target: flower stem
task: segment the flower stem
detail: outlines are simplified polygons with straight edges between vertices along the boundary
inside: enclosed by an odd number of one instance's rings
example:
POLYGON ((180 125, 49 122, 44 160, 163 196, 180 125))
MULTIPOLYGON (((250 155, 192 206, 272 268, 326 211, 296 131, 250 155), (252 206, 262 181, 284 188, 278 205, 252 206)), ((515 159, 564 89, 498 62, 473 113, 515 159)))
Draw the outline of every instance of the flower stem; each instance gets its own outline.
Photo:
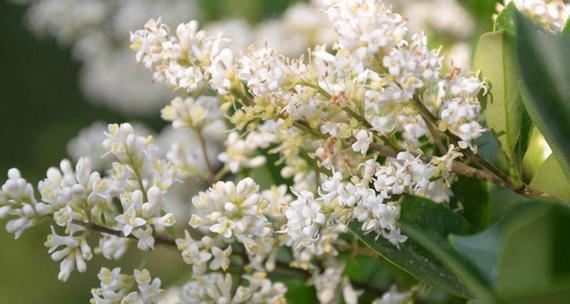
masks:
MULTIPOLYGON (((277 261, 276 264, 275 274, 281 274, 296 277, 300 279, 306 280, 311 277, 311 273, 305 270, 291 267, 285 262, 277 261)), ((125 238, 136 239, 132 234, 127 237, 124 237, 121 231, 114 230, 106 227, 91 223, 87 223, 73 220, 73 223, 99 233, 112 235, 125 238)), ((357 289, 361 289, 378 296, 381 296, 386 291, 364 283, 352 282, 352 283, 357 289)), ((167 246, 177 248, 177 246, 174 240, 166 237, 158 236, 154 236, 156 243, 167 246)), ((238 250, 234 253, 241 255, 245 253, 238 250)), ((242 268, 245 265, 238 265, 242 268)))
POLYGON ((201 129, 197 128, 199 129, 195 129, 199 142, 204 161, 208 170, 208 179, 210 183, 214 182, 216 173, 209 159, 208 154, 207 145, 201 129))
MULTIPOLYGON (((559 199, 548 194, 532 188, 524 183, 522 187, 515 186, 509 176, 497 168, 482 157, 468 148, 462 149, 462 150, 472 161, 480 166, 484 169, 484 172, 468 166, 462 163, 454 162, 453 167, 464 175, 493 182, 499 186, 508 188, 517 193, 527 196, 534 196, 554 200, 559 200, 559 199)), ((438 118, 428 109, 425 106, 418 97, 414 97, 412 100, 423 118, 436 126, 438 123, 438 118)), ((459 142, 461 139, 447 129, 444 133, 456 146, 459 146, 459 142)))

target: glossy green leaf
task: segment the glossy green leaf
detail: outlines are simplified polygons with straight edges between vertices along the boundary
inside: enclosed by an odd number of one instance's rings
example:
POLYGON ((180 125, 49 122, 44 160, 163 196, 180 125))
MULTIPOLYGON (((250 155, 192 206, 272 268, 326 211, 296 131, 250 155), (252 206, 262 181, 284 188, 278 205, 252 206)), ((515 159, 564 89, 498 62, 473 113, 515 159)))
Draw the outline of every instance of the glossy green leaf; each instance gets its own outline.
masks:
POLYGON ((503 244, 508 234, 519 226, 522 226, 536 218, 545 212, 549 208, 536 204, 520 204, 511 210, 492 227, 485 231, 475 235, 467 236, 458 236, 454 235, 449 237, 451 244, 456 251, 472 263, 479 271, 490 285, 496 285, 498 280, 498 275, 497 271, 502 254, 503 244))
MULTIPOLYGON (((349 226, 350 230, 365 244, 378 254, 397 267, 427 283, 464 298, 469 298, 470 294, 462 281, 437 258, 412 236, 398 248, 376 233, 364 234, 361 230, 359 222, 352 222, 349 226)), ((449 208, 424 199, 413 197, 408 197, 403 201, 400 222, 405 233, 411 232, 420 236, 423 242, 427 239, 439 243, 447 235, 451 233, 465 234, 471 231, 472 227, 449 208)))
POLYGON ((570 202, 570 181, 564 173, 560 165, 554 156, 552 155, 546 159, 531 181, 530 186, 537 190, 545 192, 560 199, 570 202))
POLYGON ((495 31, 503 30, 510 35, 514 35, 516 29, 515 24, 516 12, 518 11, 515 4, 511 2, 499 13, 495 21, 494 28, 495 31))
POLYGON ((462 205, 464 217, 478 230, 485 228, 490 218, 490 203, 488 191, 486 182, 467 177, 459 176, 457 180, 453 185, 452 189, 454 194, 454 198, 462 205))
POLYGON ((478 234, 470 236, 450 236, 449 240, 456 252, 477 269, 483 277, 496 296, 495 302, 506 303, 565 303, 570 295, 570 264, 568 257, 570 253, 570 247, 566 241, 570 231, 570 208, 560 204, 538 200, 520 202, 509 210, 497 223, 487 230, 478 234))
POLYGON ((529 96, 523 100, 532 119, 548 142, 567 177, 570 177, 570 61, 567 56, 570 52, 570 37, 542 32, 538 27, 521 15, 517 13, 517 24, 516 57, 525 89, 525 95, 529 96))
POLYGON ((522 159, 527 146, 530 134, 531 124, 522 101, 518 84, 518 76, 513 56, 513 44, 512 37, 502 30, 497 32, 487 33, 481 36, 475 52, 474 61, 475 68, 481 71, 482 77, 489 83, 489 93, 485 96, 484 105, 484 114, 488 125, 497 138, 502 152, 506 158, 509 168, 509 173, 515 184, 522 185, 522 159))

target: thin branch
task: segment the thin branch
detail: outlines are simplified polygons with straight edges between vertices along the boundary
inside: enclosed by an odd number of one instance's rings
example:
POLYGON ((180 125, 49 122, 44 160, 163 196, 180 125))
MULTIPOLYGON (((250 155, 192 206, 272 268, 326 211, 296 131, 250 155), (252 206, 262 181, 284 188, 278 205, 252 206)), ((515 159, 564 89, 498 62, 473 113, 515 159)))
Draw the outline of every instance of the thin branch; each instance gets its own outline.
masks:
MULTIPOLYGON (((300 279, 307 280, 311 277, 311 273, 303 269, 290 267, 286 262, 277 261, 274 273, 283 275, 296 277, 300 279)), ((87 223, 73 220, 73 223, 103 234, 107 234, 119 237, 127 238, 136 240, 137 238, 132 235, 125 237, 122 232, 92 223, 87 223)), ((385 290, 363 283, 355 282, 351 282, 353 286, 359 289, 364 290, 375 295, 380 296, 386 292, 385 290)), ((157 244, 178 248, 174 239, 155 235, 154 237, 157 244)), ((248 257, 238 250, 235 252, 243 258, 248 257)), ((236 267, 243 267, 243 265, 239 265, 231 264, 232 268, 239 269, 236 267)))
MULTIPOLYGON (((456 161, 454 164, 455 170, 458 170, 465 175, 491 182, 499 186, 508 188, 517 193, 527 196, 535 196, 552 200, 559 200, 559 199, 548 194, 532 188, 528 185, 524 184, 520 187, 516 187, 509 176, 497 168, 482 157, 468 148, 461 150, 467 155, 477 164, 486 170, 483 171, 475 169, 463 164, 458 166, 456 161)), ((435 125, 437 125, 439 120, 432 112, 428 110, 422 102, 416 96, 412 100, 414 104, 424 119, 428 120, 435 125)), ((443 133, 457 146, 459 146, 460 138, 448 130, 443 133)))
MULTIPOLYGON (((435 123, 422 115, 421 115, 430 133, 434 139, 437 148, 440 153, 444 154, 447 150, 443 144, 442 139, 439 133, 440 133, 435 124, 435 123)), ((415 105, 416 109, 420 111, 422 110, 420 109, 419 109, 417 105, 415 105)))
MULTIPOLYGON (((124 236, 122 232, 92 223, 88 223, 75 220, 73 220, 73 224, 79 225, 91 230, 101 233, 129 239, 138 240, 134 235, 124 236)), ((177 247, 177 246, 174 240, 166 237, 160 236, 154 236, 156 244, 177 247)))
MULTIPOLYGON (((484 169, 483 170, 475 168, 461 162, 454 161, 452 167, 452 171, 457 174, 489 182, 501 187, 507 188, 519 194, 527 196, 534 196, 559 201, 560 199, 546 193, 536 190, 525 184, 521 187, 515 187, 510 178, 510 177, 483 158, 469 149, 462 149, 463 152, 475 163, 484 169)), ((385 136, 374 132, 387 146, 371 143, 370 147, 381 156, 390 157, 396 157, 398 152, 403 150, 400 146, 395 143, 385 136)), ((428 121, 437 127, 438 118, 426 108, 424 104, 415 96, 412 100, 417 109, 429 125, 428 121)), ((312 128, 306 121, 300 120, 293 124, 295 127, 308 132, 314 136, 320 138, 325 138, 327 136, 312 128)), ((369 122, 363 117, 351 109, 346 107, 342 107, 343 110, 362 124, 366 128, 374 130, 369 122)), ((245 104, 250 105, 254 103, 253 99, 240 89, 234 89, 230 92, 242 100, 245 104)), ((320 86, 305 81, 300 84, 314 89, 326 98, 330 99, 334 97, 320 86)), ((455 145, 459 147, 460 138, 448 130, 443 132, 455 145)), ((354 141, 356 139, 352 138, 348 140, 354 141)), ((430 128, 430 131, 435 131, 430 128)))
MULTIPOLYGON (((469 148, 466 148, 461 150, 473 160, 473 161, 489 171, 494 174, 508 184, 512 184, 509 177, 503 172, 494 166, 479 155, 475 153, 469 148)), ((439 119, 428 109, 425 106, 416 96, 412 100, 414 104, 419 111, 421 116, 435 125, 438 125, 439 119)), ((451 131, 447 130, 443 132, 458 148, 461 140, 458 136, 454 134, 451 131)))
POLYGON ((130 152, 127 151, 126 153, 129 161, 135 174, 140 189, 143 194, 143 198, 146 203, 148 201, 147 192, 144 186, 142 175, 130 152))

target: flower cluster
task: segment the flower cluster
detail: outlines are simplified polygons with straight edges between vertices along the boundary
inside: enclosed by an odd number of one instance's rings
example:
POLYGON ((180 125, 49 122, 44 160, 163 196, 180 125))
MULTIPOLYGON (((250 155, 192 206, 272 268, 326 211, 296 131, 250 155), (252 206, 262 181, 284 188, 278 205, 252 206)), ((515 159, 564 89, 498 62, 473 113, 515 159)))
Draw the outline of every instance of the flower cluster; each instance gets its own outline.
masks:
MULTIPOLYGON (((17 217, 7 223, 7 230, 19 237, 24 230, 39 222, 46 217, 52 217, 57 226, 65 228, 64 235, 58 234, 53 226, 45 244, 54 261, 61 261, 59 279, 65 281, 75 268, 82 273, 86 270, 86 261, 91 260, 93 252, 87 240, 91 225, 103 225, 121 232, 124 237, 132 236, 138 240, 138 249, 145 250, 154 247, 153 231, 173 225, 175 221, 173 213, 164 213, 164 196, 173 181, 175 170, 168 162, 153 155, 155 149, 152 143, 152 138, 135 135, 132 126, 127 124, 109 126, 103 146, 107 153, 115 158, 109 176, 103 178, 99 172, 92 171, 90 158, 80 158, 75 167, 67 160, 62 161, 59 168, 50 168, 45 179, 39 182, 37 187, 41 197, 39 201, 35 198, 33 187, 23 179, 17 169, 9 170, 9 178, 3 186, 0 194, 2 209, 2 216, 11 215, 17 217), (114 199, 120 199, 120 208, 114 203, 114 199)), ((126 250, 126 243, 115 236, 106 235, 100 238, 98 251, 107 258, 119 259, 126 250)))
POLYGON ((112 270, 105 268, 101 268, 98 277, 100 281, 100 288, 91 289, 92 298, 89 303, 94 304, 121 303, 156 303, 162 291, 160 288, 162 281, 158 278, 152 279, 149 271, 145 269, 141 270, 134 270, 134 275, 129 275, 121 274, 121 268, 115 268, 112 270), (134 289, 135 291, 130 291, 134 289))
MULTIPOLYGON (((161 117, 172 125, 157 138, 137 134, 131 124, 109 124, 101 140, 104 156, 110 160, 105 175, 93 170, 89 158, 79 158, 74 169, 70 161, 62 161, 59 168, 51 168, 37 187, 42 199, 36 200, 33 187, 13 168, 0 192, 0 217, 12 216, 6 228, 17 237, 27 228, 50 216, 63 233, 58 233, 54 227, 45 244, 53 260, 61 261, 59 278, 66 281, 74 269, 83 272, 95 253, 116 261, 127 251, 128 239, 136 241, 138 249, 149 252, 159 243, 177 247, 184 262, 192 267, 191 277, 173 296, 183 303, 285 303, 286 286, 269 279, 273 272, 283 267, 314 284, 320 303, 357 303, 361 293, 349 279, 342 254, 362 249, 346 229, 351 222, 357 223, 363 232, 385 239, 396 249, 406 245, 407 238, 399 224, 403 198, 408 195, 423 196, 443 205, 451 200, 457 162, 477 153, 476 140, 484 133, 478 96, 487 89, 477 75, 454 68, 446 74, 440 49, 429 49, 426 35, 410 31, 408 21, 377 0, 331 0, 321 4, 334 32, 330 43, 317 46, 305 57, 289 58, 267 44, 241 51, 220 33, 211 36, 194 21, 178 24, 174 36, 160 18, 148 20, 144 28, 130 33, 130 42, 137 62, 154 73, 152 78, 180 95, 162 110, 161 117), (94 231, 102 234, 93 250, 88 235, 94 231), (178 195, 191 204, 174 206, 172 196, 178 195), (185 206, 185 216, 170 210, 185 206), (233 278, 229 272, 237 268, 240 272, 233 278), (180 195, 173 189, 186 188, 180 195), (226 123, 234 126, 227 131, 226 123)), ((134 276, 120 275, 120 269, 103 269, 100 273, 101 287, 92 291, 94 303, 156 303, 160 297, 160 279, 151 280, 148 270, 135 270, 134 276)), ((377 301, 408 299, 410 294, 393 291, 377 301)))
POLYGON ((24 231, 38 222, 40 217, 36 209, 38 203, 35 197, 33 186, 23 179, 19 170, 15 169, 8 170, 8 179, 2 186, 0 193, 0 218, 3 218, 9 215, 15 217, 6 223, 6 232, 15 234, 15 238, 19 238, 24 231))
MULTIPOLYGON (((377 1, 335 1, 325 7, 336 34, 335 43, 316 47, 308 60, 287 58, 268 46, 257 48, 253 46, 243 53, 234 52, 226 38, 200 31, 196 22, 178 25, 175 37, 159 19, 149 21, 144 29, 130 34, 137 61, 154 71, 154 80, 165 84, 175 91, 197 94, 210 89, 220 94, 220 107, 238 129, 229 134, 226 151, 218 157, 234 173, 263 164, 262 156, 250 157, 259 148, 271 148, 272 153, 278 153, 284 165, 283 175, 294 177, 293 198, 276 205, 281 214, 268 215, 265 200, 252 180, 245 179, 236 184, 232 182, 220 182, 193 198, 194 212, 189 225, 204 235, 198 242, 188 234, 177 243, 186 260, 200 276, 213 262, 215 269, 228 262, 223 252, 229 255, 242 245, 254 268, 271 255, 276 244, 291 247, 294 259, 291 266, 318 272, 317 262, 334 258, 347 244, 341 236, 352 219, 361 222, 364 231, 377 233, 397 246, 406 240, 397 223, 400 213, 399 198, 405 194, 424 196, 439 202, 448 202, 451 195, 450 186, 454 179, 452 163, 462 157, 459 149, 476 151, 475 141, 484 131, 479 121, 481 108, 476 96, 485 88, 476 75, 464 76, 456 70, 447 76, 442 74, 442 58, 437 50, 429 50, 425 35, 409 33, 406 21, 377 1), (451 145, 446 153, 437 155, 431 147, 441 138, 439 133, 450 133, 457 138, 458 149, 451 145), (391 151, 405 150, 398 153, 379 154, 375 147, 389 145, 391 151), (219 245, 236 241, 239 247, 219 245)), ((177 100, 163 110, 163 117, 179 126, 190 127, 202 115, 204 106, 195 99, 177 100)), ((266 266, 274 263, 267 259, 266 266)))
POLYGON ((564 1, 554 0, 505 0, 504 5, 498 4, 496 9, 500 12, 508 5, 513 2, 518 10, 530 18, 544 28, 553 32, 561 32, 565 27, 570 15, 570 9, 564 1))
POLYGON ((281 283, 272 283, 264 272, 257 272, 250 275, 243 275, 243 279, 247 282, 247 286, 240 286, 232 293, 233 280, 231 274, 210 273, 195 279, 183 286, 179 298, 183 303, 246 303, 263 304, 267 303, 276 304, 281 304, 286 303, 285 294, 287 290, 285 286, 281 283))
MULTIPOLYGON (((168 91, 156 86, 147 86, 147 74, 133 63, 122 39, 123 34, 152 16, 159 15, 171 22, 178 22, 201 16, 201 8, 198 1, 184 0, 168 0, 159 2, 148 0, 103 1, 99 0, 43 0, 37 1, 19 0, 13 2, 29 4, 26 16, 26 20, 31 30, 39 36, 52 36, 61 44, 72 47, 75 59, 82 63, 81 74, 82 89, 90 102, 101 103, 115 110, 128 113, 151 114, 169 98, 168 91)), ((304 53, 308 47, 322 43, 331 43, 335 37, 326 17, 319 11, 325 8, 324 0, 313 0, 308 3, 301 2, 292 4, 283 14, 282 18, 269 19, 252 26, 242 19, 225 19, 210 22, 204 26, 210 33, 223 32, 226 37, 231 38, 231 47, 245 50, 252 43, 260 45, 267 44, 282 53, 289 55, 298 55, 304 53)), ((410 28, 417 30, 431 31, 448 36, 454 41, 467 39, 474 29, 474 22, 469 15, 456 0, 439 0, 435 1, 415 0, 403 1, 389 0, 388 2, 410 17, 410 28)), ((450 46, 450 55, 457 66, 468 67, 469 52, 463 41, 450 46)))

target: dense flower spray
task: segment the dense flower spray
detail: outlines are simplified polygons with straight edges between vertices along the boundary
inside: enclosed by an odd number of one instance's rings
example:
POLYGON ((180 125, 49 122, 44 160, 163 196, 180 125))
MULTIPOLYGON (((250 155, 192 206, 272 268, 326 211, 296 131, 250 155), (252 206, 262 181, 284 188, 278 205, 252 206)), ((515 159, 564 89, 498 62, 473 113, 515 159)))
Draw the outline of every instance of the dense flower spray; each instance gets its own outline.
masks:
MULTIPOLYGON (((95 253, 113 261, 121 258, 133 240, 139 250, 150 252, 158 245, 175 246, 192 273, 184 286, 172 288, 173 293, 162 291, 160 278, 152 279, 148 270, 134 270, 133 275, 121 273, 121 269, 100 269, 101 286, 92 290, 92 303, 157 303, 168 296, 184 303, 285 303, 286 287, 271 275, 283 268, 313 283, 320 303, 357 303, 362 289, 346 276, 346 261, 340 258, 343 252, 358 252, 358 244, 347 231, 348 224, 355 223, 365 232, 386 240, 397 250, 408 240, 399 227, 403 195, 421 196, 445 205, 453 195, 451 188, 458 174, 482 176, 466 164, 467 157, 477 160, 477 139, 484 133, 478 96, 487 90, 477 74, 455 68, 445 72, 440 49, 429 49, 426 35, 411 31, 406 20, 378 0, 334 0, 321 4, 334 32, 331 43, 317 46, 298 58, 284 56, 267 44, 238 49, 221 33, 209 34, 195 21, 179 24, 174 31, 159 18, 149 20, 143 28, 129 34, 136 61, 152 72, 152 79, 179 94, 160 113, 173 128, 156 138, 127 124, 109 124, 100 138, 105 162, 97 162, 97 168, 107 168, 104 175, 93 169, 90 158, 80 158, 75 165, 64 159, 58 168, 50 168, 36 190, 13 168, 0 191, 0 217, 10 217, 5 229, 16 236, 46 218, 54 219, 45 245, 53 260, 60 262, 59 280, 67 281, 75 269, 83 273, 95 253), (177 185, 189 182, 203 185, 196 195, 184 197, 192 208, 180 216, 169 203, 177 185), (281 166, 280 178, 290 179, 290 185, 271 185, 245 176, 266 164, 281 166), (88 236, 95 231, 101 235, 95 244, 88 236), (279 257, 280 250, 291 254, 287 261, 279 257)), ((379 297, 375 303, 398 303, 409 300, 413 293, 393 290, 379 297)))

